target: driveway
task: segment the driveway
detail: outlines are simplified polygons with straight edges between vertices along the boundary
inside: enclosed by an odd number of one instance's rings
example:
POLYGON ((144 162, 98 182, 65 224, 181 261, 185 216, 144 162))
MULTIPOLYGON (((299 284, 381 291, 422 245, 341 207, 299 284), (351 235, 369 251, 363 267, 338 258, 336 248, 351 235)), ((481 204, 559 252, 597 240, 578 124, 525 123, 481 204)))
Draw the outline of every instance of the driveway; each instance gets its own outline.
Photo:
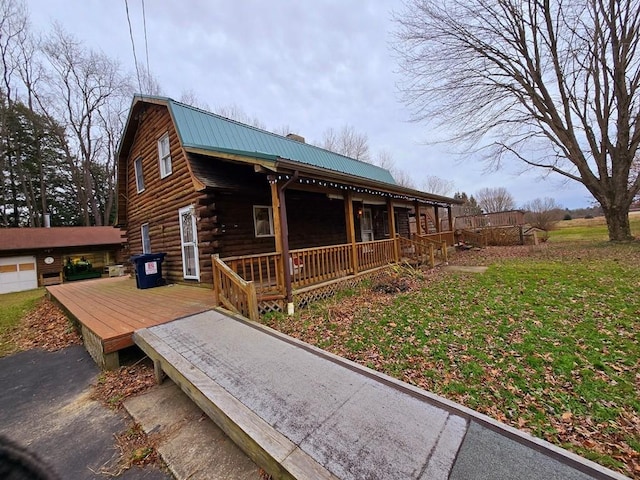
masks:
MULTIPOLYGON (((72 346, 56 352, 46 352, 38 349, 22 352, 0 359, 0 434, 22 445, 46 462, 60 478, 74 480, 114 478, 99 472, 115 467, 118 456, 113 435, 128 429, 131 421, 126 413, 107 409, 98 402, 90 398, 92 384, 96 382, 99 370, 82 346, 72 346)), ((153 467, 139 468, 134 467, 116 478, 131 480, 170 480, 172 476, 153 467)))

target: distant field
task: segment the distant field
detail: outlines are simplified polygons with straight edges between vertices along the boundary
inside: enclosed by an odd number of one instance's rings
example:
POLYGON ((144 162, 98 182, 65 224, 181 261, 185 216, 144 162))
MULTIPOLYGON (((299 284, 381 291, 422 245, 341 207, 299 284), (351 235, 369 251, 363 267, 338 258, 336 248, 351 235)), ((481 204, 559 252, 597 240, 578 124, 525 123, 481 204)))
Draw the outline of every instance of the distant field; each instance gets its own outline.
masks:
MULTIPOLYGON (((565 221, 561 221, 556 224, 555 229, 549 232, 549 240, 553 242, 593 241, 608 241, 608 233, 605 218, 602 216, 589 219, 582 219, 582 218, 565 221)), ((632 212, 630 216, 631 230, 633 235, 640 238, 640 212, 632 212)))

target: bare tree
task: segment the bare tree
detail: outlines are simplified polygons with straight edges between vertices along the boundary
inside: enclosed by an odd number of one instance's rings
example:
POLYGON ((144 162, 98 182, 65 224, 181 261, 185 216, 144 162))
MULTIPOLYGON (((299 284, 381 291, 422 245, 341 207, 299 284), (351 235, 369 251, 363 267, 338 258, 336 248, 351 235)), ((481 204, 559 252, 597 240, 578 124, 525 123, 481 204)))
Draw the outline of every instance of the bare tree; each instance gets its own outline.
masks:
POLYGON ((294 133, 294 131, 290 126, 289 124, 284 124, 280 126, 272 129, 270 131, 278 135, 285 136, 290 135, 288 134, 294 133))
POLYGON ((182 91, 179 101, 185 104, 193 106, 207 111, 211 110, 207 102, 203 101, 201 96, 200 96, 192 89, 188 89, 182 91))
POLYGON ((406 80, 401 87, 406 102, 412 109, 415 120, 432 120, 454 132, 450 138, 478 148, 486 147, 487 158, 498 168, 503 161, 514 159, 582 183, 602 206, 607 222, 610 240, 631 240, 628 210, 633 199, 640 189, 640 175, 629 171, 640 146, 640 4, 638 0, 571 0, 560 2, 548 0, 406 0, 404 12, 395 16, 398 27, 395 45, 406 80))
POLYGON ((153 95, 157 96, 163 94, 162 89, 159 82, 152 73, 148 70, 146 66, 141 63, 138 63, 137 71, 138 81, 139 88, 142 90, 138 93, 145 95, 153 95))
POLYGON ((332 128, 327 129, 323 134, 322 142, 318 145, 325 149, 348 157, 366 162, 370 162, 370 155, 367 135, 356 131, 354 127, 349 125, 345 125, 339 130, 332 128))
POLYGON ((76 186, 79 205, 83 213, 83 221, 85 225, 107 223, 111 212, 104 211, 100 199, 110 197, 102 189, 114 188, 111 183, 98 182, 97 178, 103 179, 101 171, 105 169, 110 170, 109 163, 114 160, 108 157, 114 153, 109 147, 110 134, 104 130, 115 123, 104 121, 110 117, 109 108, 111 102, 118 104, 117 98, 123 96, 130 98, 131 88, 130 79, 122 75, 119 64, 104 54, 88 50, 59 26, 54 26, 54 30, 45 43, 44 50, 51 68, 49 104, 48 112, 51 117, 60 119, 65 129, 59 134, 67 141, 66 155, 76 186))
POLYGON ((214 110, 217 114, 244 124, 253 126, 266 131, 265 123, 257 117, 249 115, 237 104, 231 104, 224 106, 219 106, 214 110))
POLYGON ((476 193, 475 198, 479 207, 481 208, 484 213, 493 213, 511 210, 515 209, 515 201, 511 194, 503 187, 498 187, 494 188, 485 188, 481 189, 476 193))
POLYGON ((450 180, 443 179, 437 176, 429 175, 423 184, 424 191, 430 193, 443 196, 450 196, 454 189, 454 182, 450 180))
POLYGON ((537 198, 523 205, 522 208, 525 212, 525 221, 535 227, 547 231, 553 228, 554 225, 563 218, 564 212, 561 206, 556 203, 555 199, 548 197, 543 198, 537 198))
POLYGON ((398 167, 391 153, 387 149, 383 149, 378 151, 372 163, 389 171, 393 177, 397 185, 409 188, 415 188, 415 184, 410 174, 404 170, 398 167))
POLYGON ((6 225, 11 224, 18 226, 20 219, 20 209, 18 197, 22 195, 27 203, 28 222, 32 223, 33 219, 31 215, 32 209, 30 204, 31 198, 26 190, 25 173, 21 157, 13 152, 12 141, 8 126, 10 112, 15 99, 13 76, 17 67, 15 61, 22 39, 26 35, 27 21, 26 9, 23 3, 12 0, 7 0, 0 3, 0 67, 2 71, 2 84, 0 88, 2 92, 0 122, 1 139, 0 144, 0 168, 3 203, 2 208, 2 223, 6 225), (12 211, 12 219, 9 218, 8 211, 12 211))

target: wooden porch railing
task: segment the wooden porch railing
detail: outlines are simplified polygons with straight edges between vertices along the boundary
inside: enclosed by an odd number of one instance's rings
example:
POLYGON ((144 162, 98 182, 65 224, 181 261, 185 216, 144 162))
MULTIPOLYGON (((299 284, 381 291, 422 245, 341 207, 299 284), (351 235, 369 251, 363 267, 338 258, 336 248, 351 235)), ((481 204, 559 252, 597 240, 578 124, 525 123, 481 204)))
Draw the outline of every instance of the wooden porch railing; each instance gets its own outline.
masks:
POLYGON ((392 263, 396 262, 395 251, 395 243, 394 239, 390 239, 386 240, 357 243, 356 246, 357 264, 358 271, 366 271, 392 263))
MULTIPOLYGON (((442 232, 435 234, 421 235, 413 234, 411 239, 415 242, 420 243, 434 244, 440 254, 441 258, 443 262, 448 262, 448 244, 449 246, 448 238, 443 235, 450 233, 453 239, 453 232, 442 232)), ((453 240, 450 244, 453 245, 453 240)))
POLYGON ((476 232, 469 230, 464 229, 460 231, 459 240, 463 243, 477 247, 486 247, 488 243, 486 234, 481 230, 478 232, 476 232))
MULTIPOLYGON (((414 240, 399 238, 358 243, 337 245, 291 250, 288 264, 284 267, 290 269, 293 289, 299 289, 338 279, 359 272, 364 272, 396 262, 405 252, 411 252, 413 256, 434 266, 434 253, 438 246, 434 241, 420 239, 414 240)), ((252 300, 247 299, 252 289, 259 301, 282 299, 285 295, 284 274, 280 266, 281 255, 275 253, 220 258, 212 256, 213 264, 214 286, 219 302, 231 309, 243 313, 253 307, 252 300)), ((446 243, 443 249, 446 253, 446 243)))
POLYGON ((291 272, 293 288, 299 288, 340 278, 353 273, 352 250, 352 244, 337 245, 291 250, 289 266, 291 272))
POLYGON ((428 263, 431 267, 435 267, 435 243, 431 242, 418 242, 402 237, 398 237, 401 257, 409 258, 410 260, 422 263, 428 263))
POLYGON ((225 262, 220 259, 218 255, 212 255, 213 273, 214 298, 217 305, 221 304, 228 309, 241 314, 250 319, 255 321, 259 321, 258 305, 255 284, 251 281, 246 281, 230 268, 225 262))
POLYGON ((428 234, 423 234, 419 236, 422 238, 439 243, 446 242, 448 246, 453 246, 455 242, 454 235, 454 231, 447 231, 443 232, 428 234))
POLYGON ((244 256, 227 257, 223 259, 224 263, 228 265, 231 269, 243 279, 254 282, 257 295, 264 296, 284 294, 284 279, 280 276, 284 273, 280 271, 279 264, 280 254, 276 253, 259 254, 244 256))

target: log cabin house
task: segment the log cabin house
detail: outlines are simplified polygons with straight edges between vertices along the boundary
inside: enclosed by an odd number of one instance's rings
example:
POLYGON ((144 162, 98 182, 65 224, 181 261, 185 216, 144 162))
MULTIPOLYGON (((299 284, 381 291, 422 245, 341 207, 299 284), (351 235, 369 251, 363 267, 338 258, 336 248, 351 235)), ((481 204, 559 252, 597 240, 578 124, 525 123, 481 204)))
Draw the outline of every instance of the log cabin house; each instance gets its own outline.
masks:
POLYGON ((453 245, 453 231, 428 234, 420 229, 412 235, 409 230, 409 216, 429 214, 437 220, 439 212, 448 212, 447 225, 452 225, 451 207, 457 200, 398 186, 388 170, 307 144, 298 135, 280 136, 163 97, 135 96, 120 144, 118 156, 118 225, 127 230, 130 253, 167 252, 162 269, 168 281, 213 287, 218 302, 253 319, 259 310, 292 309, 294 298, 299 305, 333 290, 337 281, 356 279, 408 257, 433 263, 436 253, 446 255, 447 245, 453 245))

